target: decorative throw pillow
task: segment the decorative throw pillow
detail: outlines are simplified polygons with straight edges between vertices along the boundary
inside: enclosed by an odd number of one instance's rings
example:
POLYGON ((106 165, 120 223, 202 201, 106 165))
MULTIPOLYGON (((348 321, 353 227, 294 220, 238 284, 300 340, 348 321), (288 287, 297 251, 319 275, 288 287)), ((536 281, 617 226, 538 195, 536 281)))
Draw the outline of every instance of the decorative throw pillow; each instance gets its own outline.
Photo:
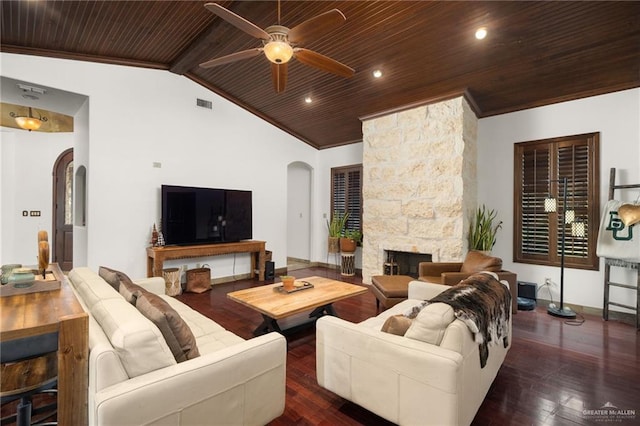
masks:
POLYGON ((404 336, 406 332, 412 324, 412 319, 400 314, 401 315, 394 315, 389 317, 382 326, 381 331, 397 335, 404 336))
POLYGON ((181 317, 167 302, 157 295, 149 292, 145 292, 137 297, 135 306, 141 313, 158 327, 165 339, 175 358, 178 363, 190 359, 198 357, 199 353, 194 335, 181 317))
POLYGON ((109 284, 117 291, 119 291, 120 283, 120 275, 126 276, 127 275, 121 272, 104 266, 100 266, 98 272, 99 276, 105 280, 109 284))
POLYGON ((489 256, 479 251, 469 251, 461 267, 460 272, 467 273, 471 273, 485 271, 493 271, 497 272, 502 270, 502 262, 501 258, 489 256))
POLYGON ((455 319, 455 315, 452 307, 444 303, 437 302, 431 303, 424 307, 418 314, 405 334, 406 337, 422 341, 436 345, 440 345, 446 329, 455 319))
POLYGON ((135 306, 137 298, 144 293, 148 293, 145 289, 138 285, 133 283, 126 276, 120 281, 119 292, 124 298, 128 302, 135 306))

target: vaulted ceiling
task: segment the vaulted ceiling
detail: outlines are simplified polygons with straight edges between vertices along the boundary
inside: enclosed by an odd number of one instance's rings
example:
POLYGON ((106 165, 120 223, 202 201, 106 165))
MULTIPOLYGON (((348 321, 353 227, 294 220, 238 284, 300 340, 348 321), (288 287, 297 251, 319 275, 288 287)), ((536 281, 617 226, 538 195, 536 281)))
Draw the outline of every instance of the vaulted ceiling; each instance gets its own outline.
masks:
MULTIPOLYGON (((361 117, 467 93, 479 118, 640 86, 640 1, 614 2, 402 1, 283 1, 280 6, 281 24, 289 28, 336 7, 347 17, 346 23, 304 46, 356 69, 355 76, 346 79, 305 65, 294 59, 289 64, 287 90, 276 94, 271 79, 270 62, 262 55, 207 70, 198 64, 230 53, 263 46, 261 42, 206 10, 203 1, 2 1, 0 47, 3 52, 46 56, 161 69, 188 77, 319 149, 361 141, 361 117), (473 32, 482 25, 489 30, 485 40, 476 40, 473 32), (371 75, 376 68, 384 73, 378 80, 371 75), (305 103, 305 97, 311 97, 312 103, 305 103)), ((219 1, 221 5, 262 28, 278 23, 278 4, 274 1, 219 1)))

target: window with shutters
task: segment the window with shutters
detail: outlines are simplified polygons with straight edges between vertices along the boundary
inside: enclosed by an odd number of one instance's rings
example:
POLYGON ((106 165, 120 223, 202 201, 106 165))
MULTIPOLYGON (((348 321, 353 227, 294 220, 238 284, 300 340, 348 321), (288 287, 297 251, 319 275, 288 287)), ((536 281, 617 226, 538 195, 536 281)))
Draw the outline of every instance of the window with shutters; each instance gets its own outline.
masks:
POLYGON ((586 134, 527 142, 516 143, 514 153, 514 262, 559 266, 561 254, 561 239, 563 228, 565 233, 565 267, 597 270, 599 266, 598 258, 595 253, 599 226, 599 133, 586 134), (585 227, 585 236, 573 236, 571 220, 565 220, 565 216, 570 216, 572 211, 573 221, 583 222, 585 227), (557 203, 556 212, 545 212, 544 203, 546 198, 554 198, 557 203), (563 180, 566 176, 567 182, 567 202, 564 206, 563 180))
POLYGON ((362 203, 362 164, 335 168, 331 168, 331 215, 349 213, 346 229, 353 229, 362 231, 362 213, 361 209, 362 203))

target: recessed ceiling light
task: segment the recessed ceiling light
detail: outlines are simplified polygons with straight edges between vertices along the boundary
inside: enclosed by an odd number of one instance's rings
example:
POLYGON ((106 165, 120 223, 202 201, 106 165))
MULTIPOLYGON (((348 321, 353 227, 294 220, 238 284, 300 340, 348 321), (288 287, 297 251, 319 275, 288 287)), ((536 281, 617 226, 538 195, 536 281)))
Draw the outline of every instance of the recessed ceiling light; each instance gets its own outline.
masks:
POLYGON ((304 100, 305 102, 305 103, 309 104, 312 103, 312 98, 310 96, 306 96, 304 100))
POLYGON ((480 40, 484 39, 487 35, 487 31, 486 27, 481 27, 476 30, 475 35, 476 39, 480 40))
POLYGON ((382 75, 382 71, 378 69, 377 69, 372 72, 374 73, 372 73, 375 78, 380 78, 382 75))

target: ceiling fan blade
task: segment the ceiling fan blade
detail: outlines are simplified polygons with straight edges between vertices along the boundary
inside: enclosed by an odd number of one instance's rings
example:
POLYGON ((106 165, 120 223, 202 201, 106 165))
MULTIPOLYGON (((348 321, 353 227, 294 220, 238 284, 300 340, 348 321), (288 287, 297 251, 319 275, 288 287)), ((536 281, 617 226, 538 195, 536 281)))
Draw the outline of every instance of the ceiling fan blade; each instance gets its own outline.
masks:
POLYGON ((248 34, 256 38, 267 40, 269 39, 269 34, 259 27, 247 20, 223 7, 215 3, 206 3, 205 8, 216 15, 248 34))
POLYGON ((234 53, 213 59, 200 64, 200 67, 206 68, 210 68, 229 63, 250 58, 257 56, 263 51, 263 48, 255 48, 234 53))
POLYGON ((281 64, 271 63, 272 77, 273 82, 276 93, 284 92, 286 86, 288 70, 287 63, 281 64))
POLYGON ((355 71, 354 69, 326 56, 310 50, 302 48, 294 48, 294 57, 302 63, 309 66, 317 68, 324 71, 348 78, 354 75, 355 71))
POLYGON ((303 43, 316 38, 327 33, 345 22, 346 18, 342 12, 337 9, 333 9, 329 11, 316 16, 299 24, 291 29, 288 34, 289 41, 293 43, 303 43))

